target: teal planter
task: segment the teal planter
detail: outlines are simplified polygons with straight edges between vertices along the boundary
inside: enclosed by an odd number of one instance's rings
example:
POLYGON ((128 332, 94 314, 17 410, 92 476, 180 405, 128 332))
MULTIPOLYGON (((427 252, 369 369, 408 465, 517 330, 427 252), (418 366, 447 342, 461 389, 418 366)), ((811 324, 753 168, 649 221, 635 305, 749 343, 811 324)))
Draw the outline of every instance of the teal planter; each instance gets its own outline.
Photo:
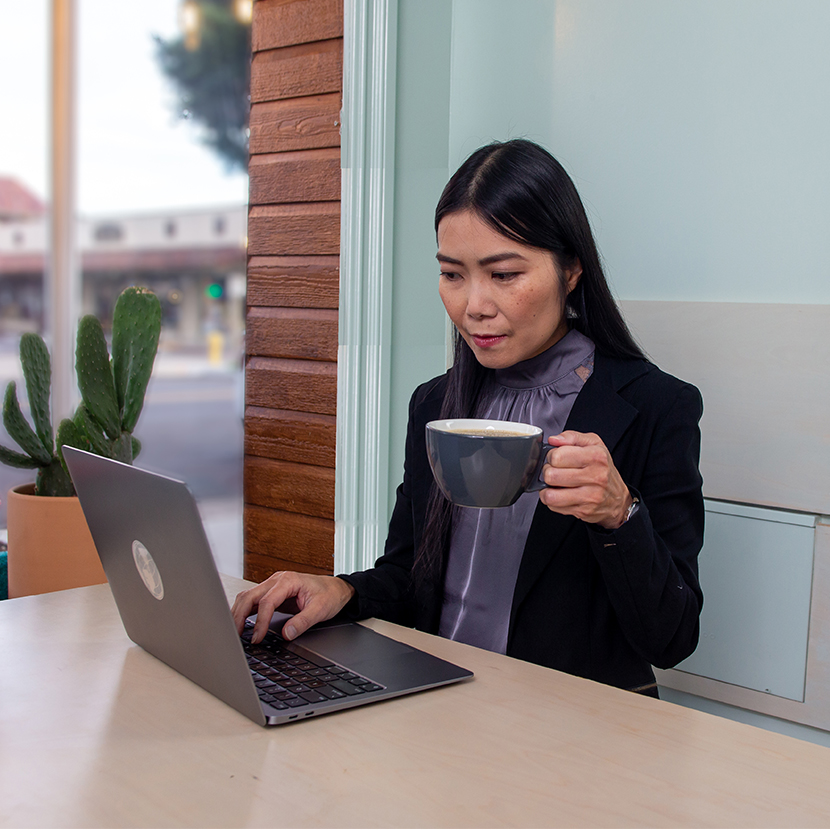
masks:
POLYGON ((3 550, 0 554, 0 600, 8 599, 8 579, 7 556, 7 552, 3 550))

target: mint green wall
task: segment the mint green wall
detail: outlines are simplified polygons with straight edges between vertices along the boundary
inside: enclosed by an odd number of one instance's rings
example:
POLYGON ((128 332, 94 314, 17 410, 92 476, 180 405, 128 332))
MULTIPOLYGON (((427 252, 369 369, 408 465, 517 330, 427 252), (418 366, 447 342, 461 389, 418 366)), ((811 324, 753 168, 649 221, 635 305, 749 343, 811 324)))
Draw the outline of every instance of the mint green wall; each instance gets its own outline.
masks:
POLYGON ((601 0, 557 0, 557 39, 551 54, 555 88, 551 145, 577 177, 579 188, 592 207, 599 242, 619 294, 627 299, 645 299, 804 303, 830 303, 829 259, 830 171, 827 136, 830 131, 830 61, 826 60, 830 31, 830 5, 822 0, 697 0, 605 2, 601 0))
POLYGON ((830 153, 826 152, 830 123, 830 62, 826 58, 830 32, 830 4, 824 0, 625 0, 399 0, 390 454, 390 493, 400 480, 407 401, 414 386, 444 369, 445 321, 437 293, 432 212, 446 178, 471 151, 490 140, 524 136, 544 143, 574 177, 588 210, 613 288, 619 299, 830 304, 830 232, 830 153))
POLYGON ((557 4, 551 0, 453 0, 452 82, 450 109, 450 163, 454 171, 474 149, 494 140, 523 137, 547 144, 552 124, 552 105, 556 79, 552 71, 557 4))
POLYGON ((416 385, 446 370, 447 329, 445 312, 438 296, 438 270, 435 258, 436 244, 433 221, 435 207, 447 179, 469 153, 494 138, 532 133, 532 137, 542 141, 550 118, 537 103, 553 94, 547 65, 554 5, 548 0, 524 0, 508 3, 496 0, 399 0, 395 164, 394 258, 391 367, 389 473, 390 511, 395 489, 401 480, 408 400, 416 385), (529 30, 535 33, 529 48, 514 48, 519 41, 527 44, 529 30), (533 81, 517 88, 514 77, 532 77, 533 81))
MULTIPOLYGON (((830 127, 830 4, 824 0, 413 0, 398 0, 397 91, 389 493, 401 482, 407 401, 415 386, 445 369, 446 324, 438 293, 432 213, 446 178, 474 149, 491 140, 526 136, 547 146, 572 175, 586 205, 614 291, 621 300, 830 305, 830 232, 830 154, 827 150, 830 127)), ((770 348, 787 332, 770 331, 770 348)))
POLYGON ((417 385, 442 372, 445 367, 445 313, 438 295, 438 270, 435 258, 436 244, 433 221, 435 207, 449 175, 448 147, 452 5, 448 0, 398 0, 398 27, 395 151, 395 187, 393 233, 393 256, 389 454, 389 510, 394 506, 394 491, 402 479, 404 448, 409 398, 417 385))
POLYGON ((472 150, 489 139, 523 136, 542 141, 572 174, 587 205, 615 290, 624 299, 813 303, 830 303, 830 232, 830 154, 827 150, 830 127, 830 69, 830 4, 822 0, 628 0, 619 3, 602 0, 454 0, 450 159, 454 167, 472 150))

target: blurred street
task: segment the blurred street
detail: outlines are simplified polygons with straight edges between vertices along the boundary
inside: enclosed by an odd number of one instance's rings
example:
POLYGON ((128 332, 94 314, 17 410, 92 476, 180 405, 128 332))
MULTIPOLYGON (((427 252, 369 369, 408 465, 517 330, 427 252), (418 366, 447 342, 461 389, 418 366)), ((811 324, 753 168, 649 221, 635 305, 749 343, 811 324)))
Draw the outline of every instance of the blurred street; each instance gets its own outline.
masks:
MULTIPOLYGON (((239 359, 228 361, 218 366, 210 363, 204 354, 159 353, 145 403, 135 434, 142 443, 142 451, 136 461, 136 466, 185 481, 198 501, 215 556, 222 572, 242 576, 241 544, 243 429, 242 378, 239 359)), ((4 393, 9 380, 18 380, 18 400, 25 415, 29 411, 15 343, 0 343, 0 392, 4 393)), ((0 466, 0 529, 6 528, 6 501, 9 488, 34 480, 33 471, 0 466)), ((16 448, 0 423, 0 444, 16 448)))

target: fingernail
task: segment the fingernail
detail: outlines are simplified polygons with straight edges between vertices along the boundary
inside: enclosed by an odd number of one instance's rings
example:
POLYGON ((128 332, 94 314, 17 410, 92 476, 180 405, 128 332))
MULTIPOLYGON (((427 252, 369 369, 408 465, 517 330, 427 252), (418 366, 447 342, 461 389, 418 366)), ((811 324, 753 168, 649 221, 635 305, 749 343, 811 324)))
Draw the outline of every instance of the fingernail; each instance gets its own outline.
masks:
POLYGON ((294 639, 297 635, 296 629, 291 625, 287 625, 285 629, 285 634, 288 639, 294 639))

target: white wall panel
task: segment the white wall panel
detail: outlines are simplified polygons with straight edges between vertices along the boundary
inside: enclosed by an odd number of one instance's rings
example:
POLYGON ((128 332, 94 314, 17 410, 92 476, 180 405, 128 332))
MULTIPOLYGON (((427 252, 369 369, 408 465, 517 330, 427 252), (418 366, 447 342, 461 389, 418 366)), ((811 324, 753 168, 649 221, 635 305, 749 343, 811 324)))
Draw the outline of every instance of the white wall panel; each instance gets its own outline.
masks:
POLYGON ((830 515, 830 383, 826 377, 830 361, 830 305, 800 305, 627 301, 621 305, 632 330, 652 359, 662 368, 699 386, 704 397, 702 468, 704 491, 707 497, 830 515))
POLYGON ((814 551, 815 519, 801 514, 737 506, 711 501, 707 503, 705 541, 699 560, 700 578, 704 599, 701 620, 700 644, 694 654, 677 666, 679 670, 798 701, 804 698, 814 551))

